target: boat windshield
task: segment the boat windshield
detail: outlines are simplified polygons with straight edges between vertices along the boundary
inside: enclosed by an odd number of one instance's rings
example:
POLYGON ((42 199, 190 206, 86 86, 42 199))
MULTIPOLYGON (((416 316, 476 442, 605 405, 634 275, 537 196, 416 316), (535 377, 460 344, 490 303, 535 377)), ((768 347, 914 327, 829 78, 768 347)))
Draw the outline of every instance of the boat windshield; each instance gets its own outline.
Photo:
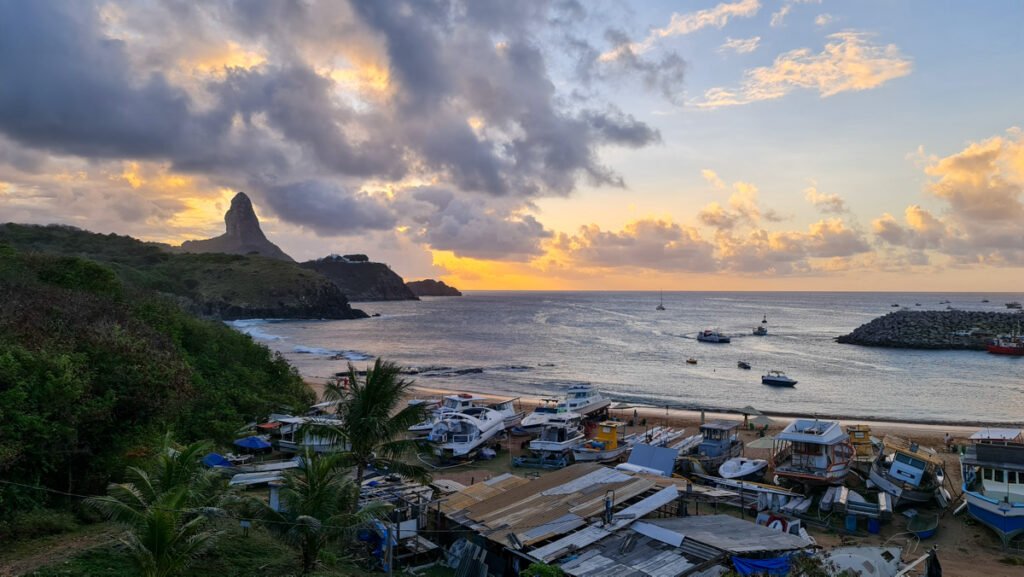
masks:
POLYGON ((553 414, 557 413, 557 408, 551 407, 543 406, 545 407, 538 407, 533 411, 536 413, 549 414, 553 414))

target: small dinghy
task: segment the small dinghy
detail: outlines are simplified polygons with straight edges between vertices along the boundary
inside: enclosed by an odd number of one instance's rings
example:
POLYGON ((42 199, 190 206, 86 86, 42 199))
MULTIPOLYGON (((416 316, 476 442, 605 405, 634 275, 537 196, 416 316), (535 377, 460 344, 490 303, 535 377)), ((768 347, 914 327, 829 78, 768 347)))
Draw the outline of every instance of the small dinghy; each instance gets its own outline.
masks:
POLYGON ((726 479, 740 479, 761 476, 768 463, 762 459, 750 459, 740 457, 727 460, 720 467, 718 472, 720 476, 726 479))
POLYGON ((934 536, 937 531, 938 523, 938 516, 919 513, 911 518, 907 525, 907 530, 914 533, 918 537, 923 540, 934 536))
POLYGON ((744 361, 738 361, 737 365, 739 369, 750 370, 751 366, 748 362, 744 361))
POLYGON ((698 362, 695 358, 691 357, 686 360, 687 365, 688 364, 694 365, 698 362))

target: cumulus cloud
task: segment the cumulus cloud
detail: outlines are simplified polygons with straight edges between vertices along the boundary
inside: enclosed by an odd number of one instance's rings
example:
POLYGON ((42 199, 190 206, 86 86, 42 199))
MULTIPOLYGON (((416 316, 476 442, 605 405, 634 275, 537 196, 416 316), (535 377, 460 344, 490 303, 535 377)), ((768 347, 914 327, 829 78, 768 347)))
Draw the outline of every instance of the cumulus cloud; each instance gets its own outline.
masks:
POLYGON ((261 187, 262 197, 270 208, 283 220, 301 226, 307 227, 324 236, 330 236, 345 232, 388 229, 396 225, 396 216, 381 199, 361 192, 353 192, 329 182, 317 180, 309 180, 261 187))
POLYGON ((708 272, 717 269, 717 264, 713 256, 714 245, 701 237, 697 230, 664 220, 644 219, 627 224, 621 231, 603 231, 596 225, 583 226, 575 235, 559 234, 555 244, 571 261, 579 265, 602 268, 613 267, 693 272, 708 272))
POLYGON ((718 49, 722 52, 733 52, 739 54, 745 54, 753 52, 758 48, 761 39, 760 35, 743 39, 729 37, 718 49))
POLYGON ((804 190, 806 200, 817 208, 821 213, 841 214, 848 211, 845 201, 839 195, 822 193, 818 191, 816 183, 813 183, 804 190))
POLYGON ((889 245, 918 250, 934 250, 951 257, 960 264, 982 263, 1000 266, 1024 266, 1024 134, 1019 128, 1012 128, 1004 135, 970 143, 961 151, 945 157, 926 158, 925 174, 930 178, 924 189, 928 195, 945 203, 948 210, 938 216, 917 205, 907 207, 902 223, 887 212, 873 222, 875 236, 889 245))
POLYGON ((480 259, 505 260, 526 260, 543 253, 541 241, 552 236, 552 232, 547 229, 531 215, 511 207, 497 207, 486 204, 480 199, 458 194, 450 190, 426 187, 407 191, 398 206, 412 223, 406 232, 417 241, 427 244, 433 249, 452 251, 456 256, 480 259))
POLYGON ((725 27, 732 18, 753 17, 760 8, 760 2, 756 0, 740 0, 736 2, 722 2, 711 8, 687 13, 673 13, 668 25, 651 30, 643 41, 617 45, 612 49, 599 56, 602 61, 612 61, 629 54, 642 54, 653 48, 658 41, 670 37, 689 34, 708 27, 721 28, 725 27))
POLYGON ((707 90, 701 99, 693 104, 698 107, 709 108, 743 105, 758 101, 778 99, 798 89, 816 90, 823 99, 847 91, 858 91, 876 88, 891 80, 908 75, 913 65, 894 44, 880 45, 871 43, 871 34, 856 32, 842 32, 830 35, 822 52, 814 53, 806 48, 789 51, 778 56, 772 65, 750 69, 745 72, 743 81, 738 88, 715 87, 707 90))
POLYGON ((823 13, 815 17, 815 25, 819 27, 825 27, 836 21, 836 18, 832 15, 828 13, 823 13))

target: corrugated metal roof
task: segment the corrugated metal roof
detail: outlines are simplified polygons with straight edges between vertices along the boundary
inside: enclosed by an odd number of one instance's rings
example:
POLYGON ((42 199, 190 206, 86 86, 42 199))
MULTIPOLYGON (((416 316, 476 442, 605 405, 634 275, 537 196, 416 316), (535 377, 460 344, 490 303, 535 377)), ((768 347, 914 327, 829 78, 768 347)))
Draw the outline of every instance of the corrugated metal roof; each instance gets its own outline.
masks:
POLYGON ((692 540, 730 553, 745 554, 761 552, 784 551, 801 549, 812 545, 802 538, 763 527, 754 523, 742 520, 726 515, 707 515, 665 519, 650 519, 645 522, 675 531, 685 536, 686 540, 692 540))
POLYGON ((615 530, 625 526, 642 517, 674 501, 678 496, 678 491, 675 485, 671 485, 662 489, 656 493, 615 514, 611 529, 615 530))
POLYGON ((573 549, 582 549, 610 535, 610 532, 600 527, 592 525, 541 547, 535 549, 529 552, 530 556, 547 563, 567 554, 573 549))

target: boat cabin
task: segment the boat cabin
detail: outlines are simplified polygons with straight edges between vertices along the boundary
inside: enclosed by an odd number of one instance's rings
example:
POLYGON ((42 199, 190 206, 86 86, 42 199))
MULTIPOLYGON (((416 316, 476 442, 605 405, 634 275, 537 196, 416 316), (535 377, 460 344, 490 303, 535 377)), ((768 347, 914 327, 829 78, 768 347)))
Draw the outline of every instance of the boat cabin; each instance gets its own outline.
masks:
POLYGON ((347 450, 348 444, 335 433, 317 432, 329 428, 337 428, 343 423, 340 419, 320 416, 322 417, 292 417, 282 418, 277 421, 281 424, 279 431, 278 447, 281 451, 298 453, 309 449, 317 453, 326 453, 347 450))
POLYGON ((626 424, 616 421, 602 421, 598 426, 591 441, 601 443, 605 449, 613 449, 617 448, 620 440, 624 435, 626 424))
POLYGON ((449 395, 444 397, 442 405, 442 410, 446 411, 463 412, 467 409, 484 404, 485 398, 477 395, 465 393, 449 395))
POLYGON ((1009 503, 1017 503, 1024 507, 1024 431, 1013 429, 985 429, 972 434, 973 445, 969 446, 962 460, 964 464, 976 466, 974 487, 981 493, 993 499, 1009 503))
POLYGON ((713 458, 729 454, 734 444, 738 439, 737 433, 740 423, 732 421, 722 421, 707 422, 699 427, 703 438, 698 447, 698 455, 713 458))
POLYGON ((854 447, 838 422, 803 419, 796 419, 774 438, 771 463, 775 473, 781 477, 787 477, 805 484, 841 484, 848 472, 854 453, 854 447))
POLYGON ((921 447, 917 442, 910 442, 899 437, 886 436, 883 442, 884 452, 892 451, 891 455, 885 457, 890 476, 914 487, 919 487, 927 475, 942 467, 943 463, 933 448, 921 447))
POLYGON ((858 424, 856 425, 850 425, 846 427, 846 431, 855 450, 855 455, 858 460, 865 459, 873 459, 875 455, 874 450, 874 444, 871 438, 871 430, 870 425, 858 424))

